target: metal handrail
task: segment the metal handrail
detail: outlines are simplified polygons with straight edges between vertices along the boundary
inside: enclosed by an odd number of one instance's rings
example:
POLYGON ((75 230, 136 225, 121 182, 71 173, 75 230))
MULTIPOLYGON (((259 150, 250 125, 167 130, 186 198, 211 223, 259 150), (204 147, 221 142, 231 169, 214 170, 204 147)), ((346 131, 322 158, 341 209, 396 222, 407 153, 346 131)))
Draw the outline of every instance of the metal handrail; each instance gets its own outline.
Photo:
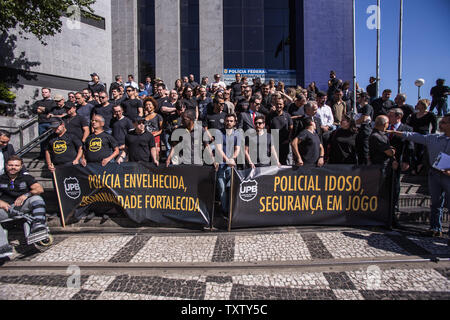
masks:
MULTIPOLYGON (((24 145, 23 139, 24 141, 23 132, 24 130, 38 122, 38 116, 34 116, 34 117, 23 123, 19 125, 19 126, 16 131, 11 131, 10 134, 13 135, 20 134, 20 148, 23 148, 23 143, 24 145)), ((9 129, 13 129, 17 127, 4 126, 0 126, 0 127, 9 129)))
POLYGON ((29 143, 25 146, 19 149, 16 153, 17 156, 22 157, 29 152, 39 145, 44 141, 48 139, 54 132, 54 130, 52 129, 50 129, 48 130, 40 136, 36 138, 29 143))

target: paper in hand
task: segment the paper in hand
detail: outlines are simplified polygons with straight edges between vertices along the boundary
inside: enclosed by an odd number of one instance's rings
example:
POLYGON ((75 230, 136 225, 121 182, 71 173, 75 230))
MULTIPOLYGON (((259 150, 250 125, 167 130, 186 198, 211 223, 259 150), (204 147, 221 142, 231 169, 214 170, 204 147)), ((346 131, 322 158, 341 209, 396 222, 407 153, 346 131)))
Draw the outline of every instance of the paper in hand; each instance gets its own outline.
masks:
POLYGON ((438 156, 434 164, 433 163, 433 168, 434 168, 441 171, 446 170, 450 170, 450 155, 441 152, 438 156))

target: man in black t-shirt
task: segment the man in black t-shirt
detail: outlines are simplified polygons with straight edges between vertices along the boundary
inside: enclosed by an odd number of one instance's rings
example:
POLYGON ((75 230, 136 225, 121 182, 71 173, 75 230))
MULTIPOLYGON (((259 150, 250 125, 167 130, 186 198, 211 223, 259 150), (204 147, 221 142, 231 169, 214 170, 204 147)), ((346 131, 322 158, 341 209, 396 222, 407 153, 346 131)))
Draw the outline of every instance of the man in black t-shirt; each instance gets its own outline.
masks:
POLYGON ((109 134, 112 134, 111 124, 113 116, 113 105, 109 103, 108 98, 106 92, 99 92, 99 97, 101 104, 97 106, 93 109, 93 114, 97 114, 102 116, 105 120, 105 122, 104 131, 109 134))
POLYGON ((404 125, 409 116, 415 113, 415 109, 412 105, 406 104, 407 95, 403 93, 399 93, 394 100, 395 104, 397 104, 392 107, 392 109, 399 108, 403 111, 403 117, 401 121, 404 125))
MULTIPOLYGON (((0 176, 0 222, 4 221, 16 215, 10 210, 14 205, 14 209, 26 213, 31 213, 33 217, 33 221, 30 226, 30 232, 29 236, 46 231, 46 212, 45 203, 41 196, 44 191, 41 185, 37 182, 33 176, 22 173, 23 161, 20 157, 12 156, 8 159, 6 166, 6 172, 0 176)), ((13 254, 13 248, 9 245, 6 233, 0 223, 0 259, 13 254)))
POLYGON ((372 105, 374 112, 374 119, 375 119, 380 115, 387 115, 390 109, 394 106, 394 103, 390 98, 393 90, 387 89, 383 91, 382 97, 379 98, 373 101, 371 105, 372 105))
POLYGON ((250 86, 242 84, 241 89, 241 96, 238 96, 234 97, 236 106, 235 108, 236 114, 239 114, 247 111, 250 104, 250 101, 252 97, 252 89, 250 86))
POLYGON ((81 158, 83 154, 83 145, 81 141, 75 136, 67 132, 64 122, 61 120, 56 120, 51 123, 51 128, 55 130, 55 136, 49 139, 46 149, 46 161, 49 169, 52 173, 55 169, 55 165, 60 165, 69 164, 78 165, 81 158))
POLYGON ((87 139, 85 143, 85 153, 81 161, 81 165, 85 166, 89 163, 97 163, 105 166, 109 163, 113 161, 119 154, 119 147, 117 142, 114 137, 104 132, 103 127, 105 121, 102 116, 98 115, 94 115, 92 118, 92 127, 93 133, 87 139))
POLYGON ((366 93, 361 93, 358 99, 358 112, 356 122, 358 129, 358 133, 356 139, 356 147, 358 158, 358 165, 367 165, 369 160, 369 138, 372 132, 372 124, 371 124, 374 119, 374 112, 372 106, 368 103, 370 99, 369 95, 366 93))
POLYGON ((207 114, 205 119, 203 122, 203 126, 206 130, 210 129, 214 129, 223 130, 225 127, 225 118, 227 114, 227 113, 223 112, 225 104, 225 102, 223 99, 216 97, 213 102, 214 106, 213 112, 207 114))
POLYGON ((262 87, 261 94, 262 92, 261 107, 259 108, 259 112, 266 116, 267 116, 273 111, 271 103, 272 99, 272 95, 270 92, 270 84, 266 83, 262 85, 262 87))
POLYGON ((370 77, 369 82, 370 83, 366 88, 367 93, 369 96, 369 104, 377 98, 377 79, 374 77, 370 77))
POLYGON ((324 164, 324 157, 325 153, 320 138, 316 132, 316 124, 314 120, 308 117, 303 120, 303 123, 305 128, 297 137, 293 139, 292 144, 292 148, 295 160, 296 166, 311 165, 316 165, 321 168, 324 164))
POLYGON ((242 91, 241 90, 242 84, 241 80, 242 78, 241 74, 237 73, 235 76, 235 82, 231 83, 232 95, 232 100, 235 101, 235 98, 242 95, 242 91))
POLYGON ((129 86, 126 88, 126 92, 129 98, 120 104, 123 106, 124 114, 127 117, 132 121, 139 116, 142 117, 144 114, 142 101, 138 98, 138 93, 136 88, 129 86))
POLYGON ((290 148, 290 141, 292 137, 293 129, 293 122, 290 116, 287 112, 284 112, 284 101, 282 98, 278 98, 276 102, 276 111, 271 118, 269 126, 270 130, 279 130, 279 160, 282 165, 287 165, 290 148))
POLYGON ((113 113, 114 119, 112 122, 112 135, 116 140, 119 146, 119 150, 123 150, 125 147, 125 137, 130 130, 133 129, 133 123, 129 118, 125 117, 123 113, 123 109, 121 105, 113 106, 113 113))
MULTIPOLYGON (((56 106, 55 101, 51 99, 51 89, 47 88, 42 88, 41 92, 43 99, 35 102, 32 106, 32 112, 38 114, 38 132, 39 136, 45 133, 49 129, 51 120, 49 116, 50 111, 56 106)), ((44 159, 45 153, 45 141, 40 144, 41 148, 39 158, 44 159)))
POLYGON ((125 144, 126 148, 121 154, 117 161, 120 165, 125 159, 128 153, 128 161, 131 162, 148 162, 152 161, 156 166, 160 165, 157 159, 157 153, 156 149, 155 140, 152 134, 146 130, 145 126, 146 122, 145 118, 137 117, 133 123, 135 129, 130 131, 125 138, 125 144))
POLYGON ((65 107, 67 113, 66 117, 63 118, 67 132, 74 135, 84 143, 89 135, 90 134, 89 127, 89 123, 86 118, 82 116, 77 114, 76 107, 71 105, 65 107))
POLYGON ((326 102, 327 105, 332 105, 332 100, 334 96, 335 91, 342 88, 342 80, 338 79, 336 76, 336 74, 334 70, 330 71, 330 79, 328 82, 328 88, 327 95, 328 99, 326 102))
POLYGON ((432 97, 432 102, 430 108, 430 112, 432 112, 436 106, 438 111, 438 116, 446 115, 448 111, 447 110, 448 107, 447 102, 448 96, 450 93, 450 89, 449 87, 444 85, 446 80, 442 79, 438 79, 436 82, 436 86, 431 89, 430 94, 432 97))

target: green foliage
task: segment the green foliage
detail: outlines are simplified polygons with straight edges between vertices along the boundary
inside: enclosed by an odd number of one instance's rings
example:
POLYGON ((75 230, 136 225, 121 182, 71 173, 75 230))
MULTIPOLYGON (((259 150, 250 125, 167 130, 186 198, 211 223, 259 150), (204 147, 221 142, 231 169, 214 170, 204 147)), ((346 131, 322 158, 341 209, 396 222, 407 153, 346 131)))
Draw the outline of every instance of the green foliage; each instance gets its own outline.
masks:
POLYGON ((33 34, 45 45, 44 37, 48 36, 52 36, 60 32, 62 27, 61 17, 64 16, 70 17, 74 14, 74 10, 68 10, 73 6, 78 7, 82 12, 93 13, 91 6, 97 0, 23 0, 19 1, 15 0, 0 0, 0 33, 6 33, 11 29, 16 28, 20 29, 19 34, 22 36, 27 33, 33 34))
POLYGON ((16 97, 16 95, 12 92, 11 92, 9 87, 4 83, 0 82, 0 100, 3 100, 10 103, 13 103, 16 97))

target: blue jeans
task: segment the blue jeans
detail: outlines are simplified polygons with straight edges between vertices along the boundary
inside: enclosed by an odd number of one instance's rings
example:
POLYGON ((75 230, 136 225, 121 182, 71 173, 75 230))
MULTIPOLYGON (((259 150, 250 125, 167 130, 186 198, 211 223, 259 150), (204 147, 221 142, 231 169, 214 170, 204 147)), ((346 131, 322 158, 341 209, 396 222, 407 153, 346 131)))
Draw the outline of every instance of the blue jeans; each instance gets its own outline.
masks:
POLYGON ((227 215, 229 210, 229 192, 232 170, 229 166, 222 164, 219 168, 217 175, 217 184, 218 194, 220 198, 221 203, 221 207, 223 211, 224 214, 227 215))
MULTIPOLYGON (((431 205, 430 222, 430 226, 432 231, 442 232, 442 212, 445 206, 446 200, 449 207, 450 203, 450 177, 446 176, 434 169, 430 169, 429 177, 428 181, 429 185, 429 192, 431 196, 431 205)), ((450 235, 450 229, 449 232, 450 235)))
MULTIPOLYGON (((39 123, 38 126, 38 132, 39 136, 40 136, 50 129, 50 127, 51 123, 39 123)), ((46 141, 41 142, 40 147, 41 148, 40 153, 40 157, 44 157, 45 153, 45 147, 48 142, 48 140, 44 140, 46 141)))
POLYGON ((171 146, 169 142, 171 135, 172 134, 164 132, 161 134, 161 138, 162 142, 166 147, 166 157, 168 158, 170 154, 171 148, 171 146))

